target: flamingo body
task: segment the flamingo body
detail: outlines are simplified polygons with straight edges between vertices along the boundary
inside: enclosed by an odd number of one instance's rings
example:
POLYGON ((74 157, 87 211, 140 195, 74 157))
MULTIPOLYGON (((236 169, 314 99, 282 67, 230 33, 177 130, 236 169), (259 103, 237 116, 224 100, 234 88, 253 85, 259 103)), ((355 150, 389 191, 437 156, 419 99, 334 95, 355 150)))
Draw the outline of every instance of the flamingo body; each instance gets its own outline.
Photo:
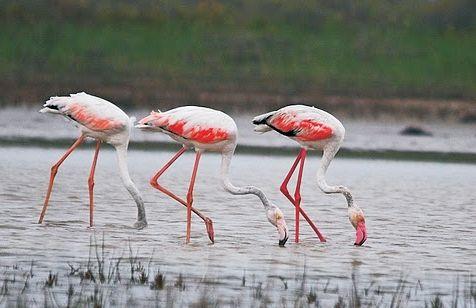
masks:
POLYGON ((295 141, 305 148, 316 149, 322 149, 326 144, 334 142, 341 142, 345 134, 345 130, 341 122, 332 115, 322 110, 313 107, 301 105, 291 105, 269 113, 255 117, 252 123, 258 126, 254 130, 260 132, 265 132, 269 130, 273 130, 295 141))
POLYGON ((52 97, 42 106, 45 107, 39 111, 43 113, 50 113, 59 114, 68 119, 72 120, 82 133, 89 137, 97 139, 114 145, 121 142, 128 137, 131 126, 131 120, 124 111, 107 100, 81 92, 82 93, 72 94, 70 96, 56 97, 52 97))
POLYGON ((129 142, 130 132, 133 121, 119 107, 104 99, 82 92, 68 96, 58 96, 52 97, 42 106, 45 107, 39 111, 42 113, 49 113, 61 115, 68 119, 73 121, 80 131, 80 137, 51 169, 50 182, 42 211, 40 215, 39 223, 42 222, 47 208, 53 185, 54 180, 59 167, 66 158, 83 142, 86 137, 94 138, 97 142, 95 153, 88 182, 89 187, 90 205, 90 226, 93 226, 93 198, 94 176, 98 155, 101 143, 105 142, 114 146, 116 150, 120 177, 124 185, 133 198, 137 205, 138 211, 137 220, 134 226, 137 228, 144 228, 147 224, 143 200, 135 185, 130 178, 127 165, 127 150, 129 142))
POLYGON ((150 115, 139 121, 139 124, 145 128, 149 127, 155 130, 165 133, 178 142, 190 147, 216 152, 221 152, 227 147, 234 146, 237 138, 237 128, 233 119, 223 112, 204 107, 194 106, 185 106, 173 109, 166 112, 156 112, 152 111, 150 115))
POLYGON ((325 177, 328 166, 338 151, 343 141, 345 135, 345 131, 344 127, 340 121, 332 115, 324 111, 311 106, 297 105, 290 105, 274 111, 261 115, 255 117, 252 121, 255 125, 255 131, 263 133, 268 131, 273 130, 299 143, 302 148, 289 172, 281 186, 281 192, 295 205, 295 218, 296 232, 295 241, 299 242, 299 215, 302 214, 314 230, 321 241, 325 241, 321 234, 300 206, 301 201, 300 188, 304 162, 307 149, 323 150, 322 160, 317 175, 317 182, 320 189, 327 194, 336 193, 340 193, 344 195, 348 204, 348 213, 349 219, 352 225, 356 230, 356 236, 355 245, 361 245, 367 240, 367 234, 364 215, 362 210, 354 203, 353 197, 349 189, 343 186, 331 186, 327 184, 325 177), (293 198, 286 187, 299 162, 300 161, 300 166, 296 188, 293 198))
POLYGON ((145 130, 163 132, 184 146, 151 180, 149 184, 187 207, 187 233, 186 242, 190 242, 191 210, 205 222, 210 240, 214 242, 214 234, 211 220, 192 207, 193 197, 193 189, 201 153, 205 151, 218 152, 222 154, 221 177, 223 187, 232 194, 238 195, 253 194, 259 197, 266 211, 266 216, 269 222, 277 228, 279 235, 279 245, 284 246, 288 238, 286 222, 283 214, 278 207, 271 203, 262 191, 258 188, 253 186, 237 187, 232 184, 229 178, 230 163, 236 147, 238 131, 234 120, 223 112, 208 108, 196 106, 184 106, 164 112, 153 112, 148 116, 142 119, 136 127, 145 130), (186 201, 171 192, 158 183, 158 179, 165 171, 188 148, 194 148, 196 152, 196 157, 186 201))

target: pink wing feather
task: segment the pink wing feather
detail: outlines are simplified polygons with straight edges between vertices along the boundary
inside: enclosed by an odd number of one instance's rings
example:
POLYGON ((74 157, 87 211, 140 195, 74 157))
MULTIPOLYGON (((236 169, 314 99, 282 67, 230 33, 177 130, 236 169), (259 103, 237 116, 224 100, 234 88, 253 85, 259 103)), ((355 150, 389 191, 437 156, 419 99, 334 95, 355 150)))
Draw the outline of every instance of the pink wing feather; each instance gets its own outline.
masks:
POLYGON ((43 112, 50 112, 63 114, 64 116, 68 117, 89 129, 95 131, 114 132, 124 129, 129 124, 129 117, 119 108, 113 104, 103 99, 84 93, 76 93, 78 94, 73 94, 69 97, 52 97, 45 103, 43 112))
POLYGON ((222 114, 207 108, 190 106, 173 109, 165 113, 157 112, 153 112, 138 123, 145 124, 162 129, 173 134, 189 140, 207 144, 215 143, 229 139, 232 129, 229 128, 229 123, 224 123, 228 125, 219 125, 225 120, 229 118, 223 119, 219 118, 214 121, 213 117, 220 117, 222 114))
POLYGON ((314 119, 305 117, 300 114, 291 111, 289 112, 278 112, 268 119, 268 122, 271 126, 284 133, 303 141, 309 141, 322 140, 332 137, 333 131, 331 127, 314 119))

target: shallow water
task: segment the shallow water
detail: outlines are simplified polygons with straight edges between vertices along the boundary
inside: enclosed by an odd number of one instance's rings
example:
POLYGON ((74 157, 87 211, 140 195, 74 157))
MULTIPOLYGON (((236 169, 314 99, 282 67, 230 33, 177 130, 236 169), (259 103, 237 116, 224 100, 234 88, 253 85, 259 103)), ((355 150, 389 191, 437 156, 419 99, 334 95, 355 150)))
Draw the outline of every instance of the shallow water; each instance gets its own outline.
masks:
MULTIPOLYGON (((329 242, 321 244, 303 219, 301 223, 301 244, 293 243, 293 208, 277 190, 294 157, 241 155, 235 157, 232 166, 232 178, 237 185, 251 184, 261 187, 284 212, 292 234, 285 248, 278 247, 276 232, 268 222, 258 199, 253 196, 232 196, 222 190, 218 177, 220 156, 206 153, 202 158, 195 190, 195 205, 214 220, 216 239, 214 246, 209 243, 203 223, 194 216, 192 227, 192 244, 185 245, 185 209, 149 186, 148 179, 173 153, 163 151, 129 151, 129 163, 132 177, 145 197, 149 227, 139 231, 130 228, 136 217, 136 207, 118 177, 114 152, 104 145, 104 150, 100 152, 95 183, 95 229, 88 229, 88 198, 87 179, 93 154, 92 147, 77 150, 60 168, 44 225, 36 224, 47 186, 50 166, 63 154, 60 149, 6 147, 0 149, 0 211, 2 219, 0 226, 0 265, 27 264, 34 260, 36 270, 66 270, 68 262, 79 262, 88 259, 90 235, 104 233, 107 249, 117 256, 127 251, 128 242, 144 256, 152 256, 162 271, 196 276, 217 277, 230 284, 239 283, 244 272, 261 279, 277 275, 291 280, 305 268, 310 279, 330 278, 338 281, 348 279, 353 272, 364 283, 376 281, 384 286, 393 287, 403 275, 409 280, 423 280, 427 291, 452 289, 455 276, 474 273, 476 256, 475 243, 476 165, 466 165, 335 158, 328 173, 328 183, 346 185, 354 192, 357 203, 365 210, 369 238, 363 247, 353 247, 354 232, 347 218, 345 199, 339 195, 327 196, 320 192, 315 181, 318 159, 315 152, 307 159, 302 188, 303 207, 318 225, 329 242)), ((163 178, 164 185, 185 197, 193 159, 193 152, 184 155, 163 178)), ((233 288, 224 286, 222 292, 233 295, 233 288)))

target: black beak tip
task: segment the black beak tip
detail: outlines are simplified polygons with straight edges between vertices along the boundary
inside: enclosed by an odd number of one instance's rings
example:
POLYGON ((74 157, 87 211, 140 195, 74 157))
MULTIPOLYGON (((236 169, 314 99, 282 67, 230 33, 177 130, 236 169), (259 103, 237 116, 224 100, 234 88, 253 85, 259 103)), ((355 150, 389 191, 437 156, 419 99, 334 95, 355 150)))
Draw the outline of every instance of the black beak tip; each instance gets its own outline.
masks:
POLYGON ((284 240, 279 240, 279 242, 278 243, 280 247, 284 247, 287 240, 288 239, 282 239, 284 240))
POLYGON ((355 242, 354 245, 357 246, 361 246, 365 243, 366 239, 367 238, 363 239, 360 243, 355 242))
POLYGON ((279 240, 279 242, 278 242, 280 247, 284 247, 286 242, 287 242, 288 238, 287 235, 283 240, 279 240))

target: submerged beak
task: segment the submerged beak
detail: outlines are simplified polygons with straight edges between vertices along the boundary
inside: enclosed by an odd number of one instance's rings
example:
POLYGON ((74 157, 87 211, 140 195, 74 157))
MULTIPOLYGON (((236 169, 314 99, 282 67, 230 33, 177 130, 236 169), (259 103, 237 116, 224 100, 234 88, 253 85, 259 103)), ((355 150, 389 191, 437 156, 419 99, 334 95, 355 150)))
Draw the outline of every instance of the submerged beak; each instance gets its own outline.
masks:
POLYGON ((286 230, 285 231, 284 230, 285 234, 284 238, 279 240, 278 244, 280 247, 284 247, 289 237, 286 230))
POLYGON ((366 241, 367 237, 367 233, 366 228, 365 221, 359 221, 361 222, 357 223, 356 230, 356 239, 354 245, 360 246, 366 241))
POLYGON ((279 235, 279 241, 278 243, 280 247, 284 247, 284 246, 287 241, 289 237, 286 223, 284 219, 285 218, 283 218, 278 221, 277 227, 279 235))
POLYGON ((213 223, 211 219, 207 217, 204 221, 205 221, 207 231, 208 235, 209 238, 212 243, 214 243, 214 232, 213 223))

